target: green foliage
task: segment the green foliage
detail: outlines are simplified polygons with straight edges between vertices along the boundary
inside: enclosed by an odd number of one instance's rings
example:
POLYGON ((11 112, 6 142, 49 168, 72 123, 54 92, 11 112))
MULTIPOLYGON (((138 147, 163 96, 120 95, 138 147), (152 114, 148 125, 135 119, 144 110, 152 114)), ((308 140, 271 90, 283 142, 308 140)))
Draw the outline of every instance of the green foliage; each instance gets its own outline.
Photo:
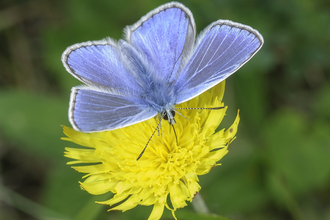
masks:
MULTIPOLYGON (((227 80, 224 100, 229 109, 223 127, 233 120, 239 108, 241 119, 237 138, 229 147, 229 153, 221 161, 222 165, 214 168, 208 175, 200 177, 201 193, 213 215, 205 216, 196 214, 190 206, 176 212, 178 219, 228 219, 219 215, 235 219, 292 219, 296 220, 311 219, 330 219, 330 147, 330 84, 329 80, 330 62, 330 22, 329 3, 324 0, 307 1, 286 0, 221 0, 210 1, 182 0, 184 4, 193 12, 198 32, 215 20, 226 19, 249 25, 258 30, 264 37, 265 45, 257 55, 235 74, 227 80)), ((67 113, 70 88, 81 83, 66 72, 60 61, 61 55, 65 48, 75 43, 111 37, 119 40, 123 35, 123 27, 132 24, 152 9, 166 2, 162 0, 110 1, 106 0, 90 1, 69 0, 65 1, 22 1, 8 0, 0 4, 0 97, 0 188, 3 188, 0 201, 23 212, 18 214, 11 209, 0 208, 0 219, 27 219, 29 215, 37 219, 49 219, 53 217, 60 219, 147 219, 152 207, 138 207, 125 213, 105 211, 110 208, 93 202, 106 200, 110 195, 95 197, 80 189, 78 182, 83 175, 78 173, 65 164, 68 160, 63 157, 64 147, 75 147, 72 143, 61 141, 62 133, 61 125, 68 125, 67 113), (34 183, 38 189, 26 187, 34 183), (34 208, 39 211, 31 212, 26 211, 34 208), (14 204, 24 204, 24 209, 14 204), (15 196, 14 191, 24 197, 15 196), (45 167, 40 170, 40 163, 45 167)), ((165 211, 163 219, 172 219, 170 211, 165 211)))

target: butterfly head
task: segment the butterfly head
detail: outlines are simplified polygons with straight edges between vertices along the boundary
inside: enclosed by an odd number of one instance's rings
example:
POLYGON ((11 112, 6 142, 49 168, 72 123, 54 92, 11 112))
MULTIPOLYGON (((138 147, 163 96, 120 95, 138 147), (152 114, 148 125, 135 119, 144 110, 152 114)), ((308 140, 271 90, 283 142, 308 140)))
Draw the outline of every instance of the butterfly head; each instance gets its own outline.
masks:
POLYGON ((176 123, 175 118, 174 120, 175 113, 174 109, 168 109, 164 110, 161 114, 162 118, 165 120, 166 120, 172 125, 176 123))

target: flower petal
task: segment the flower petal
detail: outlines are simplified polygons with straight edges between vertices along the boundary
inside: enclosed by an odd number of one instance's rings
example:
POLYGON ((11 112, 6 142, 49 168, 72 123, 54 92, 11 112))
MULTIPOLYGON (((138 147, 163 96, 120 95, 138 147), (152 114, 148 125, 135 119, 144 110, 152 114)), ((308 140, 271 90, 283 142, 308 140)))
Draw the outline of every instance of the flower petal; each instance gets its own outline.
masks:
POLYGON ((156 202, 153 207, 153 209, 148 219, 149 220, 159 220, 161 217, 163 213, 164 209, 164 204, 159 202, 156 202))

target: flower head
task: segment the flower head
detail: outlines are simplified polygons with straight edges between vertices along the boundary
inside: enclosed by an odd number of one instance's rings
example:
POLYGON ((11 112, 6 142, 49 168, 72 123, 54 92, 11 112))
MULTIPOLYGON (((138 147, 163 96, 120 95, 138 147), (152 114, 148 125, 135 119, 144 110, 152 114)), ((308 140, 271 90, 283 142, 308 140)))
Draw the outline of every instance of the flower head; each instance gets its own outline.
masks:
MULTIPOLYGON (((139 160, 137 159, 157 126, 158 120, 153 118, 131 126, 115 130, 95 133, 84 133, 64 126, 64 132, 67 136, 64 140, 71 141, 88 148, 66 148, 65 156, 75 160, 67 164, 87 164, 89 165, 71 166, 79 172, 86 173, 84 181, 80 183, 82 188, 91 194, 98 195, 111 191, 114 195, 111 199, 98 203, 112 206, 118 204, 109 210, 120 210, 125 211, 133 208, 138 205, 148 206, 153 205, 153 209, 149 219, 160 219, 165 207, 171 210, 174 217, 174 211, 187 205, 186 201, 191 201, 201 188, 198 182, 198 176, 207 174, 228 151, 227 146, 235 137, 239 120, 238 114, 233 124, 228 130, 223 129, 215 133, 226 112, 227 107, 219 110, 182 109, 177 111, 184 116, 175 115, 176 124, 174 124, 176 136, 172 127, 167 121, 162 121, 162 135, 155 134, 150 141, 146 150, 139 160)), ((224 92, 225 83, 223 82, 189 101, 176 106, 176 108, 202 107, 206 108, 223 106, 222 99, 224 92)))

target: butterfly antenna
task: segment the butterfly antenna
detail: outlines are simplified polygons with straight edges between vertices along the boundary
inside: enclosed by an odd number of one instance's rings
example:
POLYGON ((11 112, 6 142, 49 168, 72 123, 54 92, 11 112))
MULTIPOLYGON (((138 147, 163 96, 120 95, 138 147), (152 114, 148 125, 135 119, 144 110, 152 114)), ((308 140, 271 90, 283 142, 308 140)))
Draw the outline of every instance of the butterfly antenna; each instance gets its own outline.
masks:
POLYGON ((175 110, 182 109, 190 109, 188 110, 200 109, 215 110, 223 109, 224 107, 223 105, 222 107, 218 107, 206 108, 176 108, 172 111, 174 111, 181 116, 186 119, 189 119, 180 113, 181 112, 179 112, 175 110))
MULTIPOLYGON (((157 126, 158 133, 158 137, 159 136, 163 137, 163 133, 161 123, 160 126, 157 126)), ((162 120, 162 116, 158 115, 158 120, 162 121, 160 120, 162 120)))
POLYGON ((157 126, 149 139, 144 148, 140 154, 137 159, 138 160, 141 158, 145 151, 149 143, 157 130, 158 130, 162 120, 161 118, 157 126))
POLYGON ((213 110, 217 110, 225 108, 225 106, 221 106, 223 107, 219 107, 205 108, 175 108, 178 109, 187 109, 191 110, 196 109, 200 109, 213 110))
POLYGON ((178 141, 176 132, 173 124, 171 124, 175 135, 176 141, 177 147, 178 145, 178 141))

